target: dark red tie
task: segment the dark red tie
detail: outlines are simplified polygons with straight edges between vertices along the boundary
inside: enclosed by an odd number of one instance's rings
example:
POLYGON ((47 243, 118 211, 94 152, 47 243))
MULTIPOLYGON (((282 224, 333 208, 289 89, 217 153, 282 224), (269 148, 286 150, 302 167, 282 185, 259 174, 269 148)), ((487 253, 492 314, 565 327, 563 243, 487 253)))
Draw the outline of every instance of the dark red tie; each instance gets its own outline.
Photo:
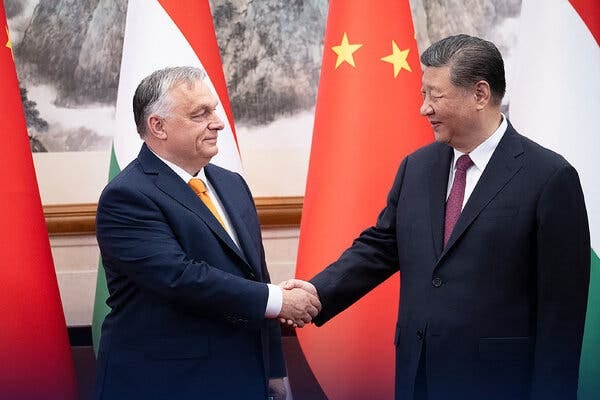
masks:
POLYGON ((465 154, 459 157, 456 163, 456 169, 452 187, 446 205, 444 236, 444 246, 445 246, 461 213, 464 198, 466 181, 466 173, 468 169, 473 163, 469 156, 465 154))

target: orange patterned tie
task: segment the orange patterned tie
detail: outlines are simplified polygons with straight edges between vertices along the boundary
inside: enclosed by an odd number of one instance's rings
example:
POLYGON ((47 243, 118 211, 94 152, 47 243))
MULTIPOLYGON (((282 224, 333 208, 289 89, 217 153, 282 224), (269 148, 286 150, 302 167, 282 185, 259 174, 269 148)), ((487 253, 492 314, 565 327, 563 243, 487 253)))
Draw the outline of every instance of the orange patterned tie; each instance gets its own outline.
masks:
POLYGON ((192 189, 198 196, 211 212, 223 227, 225 229, 225 225, 214 204, 208 194, 206 187, 204 183, 201 179, 196 178, 192 178, 188 184, 192 189))

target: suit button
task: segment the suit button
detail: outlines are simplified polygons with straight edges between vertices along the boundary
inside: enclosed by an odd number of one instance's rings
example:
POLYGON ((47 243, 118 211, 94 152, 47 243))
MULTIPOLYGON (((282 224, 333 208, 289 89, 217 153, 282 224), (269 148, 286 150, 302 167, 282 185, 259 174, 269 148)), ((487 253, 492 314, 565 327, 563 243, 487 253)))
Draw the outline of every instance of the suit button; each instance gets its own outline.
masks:
POLYGON ((432 279, 432 285, 437 288, 441 287, 443 282, 442 283, 442 279, 439 277, 437 276, 432 279))
POLYGON ((421 330, 417 330, 416 334, 419 341, 422 341, 424 338, 424 332, 421 330))

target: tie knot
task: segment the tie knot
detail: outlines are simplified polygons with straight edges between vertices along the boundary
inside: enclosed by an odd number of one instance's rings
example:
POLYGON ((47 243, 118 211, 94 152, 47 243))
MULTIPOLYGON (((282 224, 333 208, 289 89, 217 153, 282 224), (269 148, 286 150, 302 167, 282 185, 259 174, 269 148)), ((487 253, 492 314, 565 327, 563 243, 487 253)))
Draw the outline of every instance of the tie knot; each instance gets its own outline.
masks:
POLYGON ((193 189, 195 193, 200 194, 206 193, 207 191, 206 187, 204 183, 201 179, 197 178, 193 178, 189 181, 188 185, 193 189))
POLYGON ((466 171, 473 163, 469 156, 470 155, 465 154, 461 156, 457 159, 456 165, 456 169, 462 171, 466 171))

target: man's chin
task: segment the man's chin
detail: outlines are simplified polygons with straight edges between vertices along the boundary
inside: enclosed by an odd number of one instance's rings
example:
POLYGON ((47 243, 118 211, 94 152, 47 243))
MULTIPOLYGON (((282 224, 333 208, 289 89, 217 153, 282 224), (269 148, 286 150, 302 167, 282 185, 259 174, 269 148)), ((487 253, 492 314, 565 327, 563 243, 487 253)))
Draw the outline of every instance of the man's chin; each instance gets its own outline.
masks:
POLYGON ((215 143, 215 145, 208 149, 207 150, 207 154, 210 154, 212 158, 218 154, 219 150, 218 146, 215 143))
POLYGON ((198 150, 196 156, 204 160, 209 160, 206 162, 208 162, 218 154, 218 149, 215 145, 214 149, 207 149, 205 148, 200 151, 201 150, 198 150))
POLYGON ((434 130, 434 138, 436 142, 443 143, 448 143, 449 141, 449 137, 442 132, 438 132, 434 130))

